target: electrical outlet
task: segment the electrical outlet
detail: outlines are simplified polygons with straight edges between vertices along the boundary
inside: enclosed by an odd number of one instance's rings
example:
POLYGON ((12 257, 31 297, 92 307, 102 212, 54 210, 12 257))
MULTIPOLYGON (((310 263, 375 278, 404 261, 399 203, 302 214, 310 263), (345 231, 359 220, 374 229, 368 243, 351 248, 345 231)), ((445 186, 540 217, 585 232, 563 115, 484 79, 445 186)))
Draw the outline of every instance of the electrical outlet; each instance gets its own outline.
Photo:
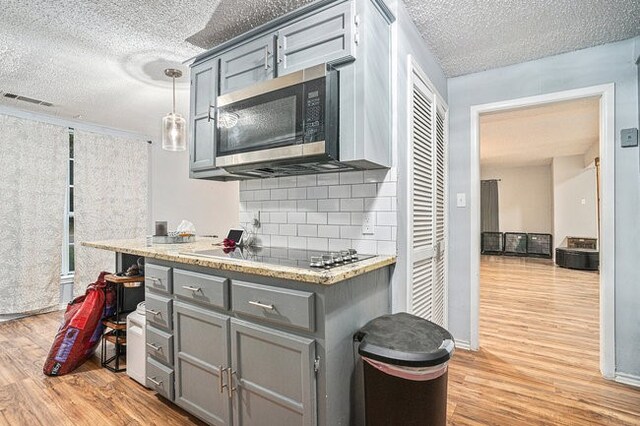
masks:
POLYGON ((363 235, 373 235, 374 233, 375 219, 374 213, 370 212, 366 212, 363 217, 362 232, 363 235))
POLYGON ((456 196, 456 204, 458 208, 461 208, 466 207, 466 193, 457 193, 456 196))

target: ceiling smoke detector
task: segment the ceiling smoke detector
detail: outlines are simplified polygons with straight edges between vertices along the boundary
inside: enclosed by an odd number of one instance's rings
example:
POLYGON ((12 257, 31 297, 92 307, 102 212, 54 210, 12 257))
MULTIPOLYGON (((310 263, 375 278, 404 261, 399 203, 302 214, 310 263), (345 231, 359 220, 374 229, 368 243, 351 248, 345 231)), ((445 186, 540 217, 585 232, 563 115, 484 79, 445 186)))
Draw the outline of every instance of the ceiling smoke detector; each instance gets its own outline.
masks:
POLYGON ((4 97, 10 99, 16 99, 16 100, 25 102, 33 104, 40 105, 48 107, 52 107, 53 105, 52 103, 45 101, 28 97, 7 92, 2 94, 4 97))

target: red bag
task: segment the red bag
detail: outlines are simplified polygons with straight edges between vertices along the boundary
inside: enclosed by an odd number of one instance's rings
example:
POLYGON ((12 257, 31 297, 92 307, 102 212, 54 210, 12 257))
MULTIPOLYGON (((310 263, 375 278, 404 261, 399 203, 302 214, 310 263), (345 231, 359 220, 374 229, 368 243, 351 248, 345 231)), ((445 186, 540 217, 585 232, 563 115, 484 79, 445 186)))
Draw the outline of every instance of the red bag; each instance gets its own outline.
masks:
POLYGON ((77 297, 68 304, 62 323, 57 333, 50 351, 43 368, 44 374, 52 376, 64 375, 72 371, 86 361, 94 352, 104 331, 103 319, 113 315, 114 307, 115 293, 113 288, 109 287, 103 277, 109 272, 101 272, 97 281, 87 287, 85 295, 77 297))

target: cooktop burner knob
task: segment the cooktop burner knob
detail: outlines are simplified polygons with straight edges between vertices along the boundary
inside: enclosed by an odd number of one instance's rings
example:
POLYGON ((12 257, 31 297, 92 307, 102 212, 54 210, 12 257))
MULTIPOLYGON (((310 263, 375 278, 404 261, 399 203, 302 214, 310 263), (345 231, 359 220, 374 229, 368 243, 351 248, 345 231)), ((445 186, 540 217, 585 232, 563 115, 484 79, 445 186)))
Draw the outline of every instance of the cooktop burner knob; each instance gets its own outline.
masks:
POLYGON ((358 259, 358 255, 357 250, 353 249, 349 249, 348 251, 350 255, 352 260, 356 260, 358 259))
POLYGON ((341 257, 342 257, 344 262, 350 262, 352 259, 352 257, 349 251, 347 250, 345 250, 340 252, 341 257))
POLYGON ((322 260, 325 267, 329 267, 334 265, 334 263, 335 263, 332 255, 322 255, 322 260))
POLYGON ((313 267, 323 267, 324 265, 323 258, 319 256, 312 256, 310 260, 310 266, 313 267))
POLYGON ((342 263, 344 260, 340 253, 334 252, 330 254, 331 255, 333 259, 334 263, 342 263))

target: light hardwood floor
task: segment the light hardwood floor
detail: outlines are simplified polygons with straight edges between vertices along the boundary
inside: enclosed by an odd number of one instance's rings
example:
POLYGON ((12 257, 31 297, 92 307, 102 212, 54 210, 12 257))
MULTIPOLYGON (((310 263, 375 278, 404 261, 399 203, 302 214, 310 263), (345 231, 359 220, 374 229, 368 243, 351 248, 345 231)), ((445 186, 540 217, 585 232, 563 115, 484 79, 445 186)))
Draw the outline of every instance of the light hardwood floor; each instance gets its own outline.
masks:
POLYGON ((549 260, 525 258, 483 256, 481 264, 480 351, 472 352, 461 350, 456 352, 450 365, 449 382, 449 425, 640 425, 640 389, 602 379, 599 370, 599 278, 597 273, 558 268, 549 260))
MULTIPOLYGON (((598 370, 598 280, 597 274, 556 268, 548 260, 492 257, 482 259, 480 352, 457 351, 449 366, 449 425, 640 425, 640 390, 602 379, 598 370)), ((202 423, 133 381, 125 373, 113 374, 91 360, 71 375, 50 378, 42 375, 41 368, 63 313, 57 312, 0 324, 0 425, 198 425, 202 423)))

